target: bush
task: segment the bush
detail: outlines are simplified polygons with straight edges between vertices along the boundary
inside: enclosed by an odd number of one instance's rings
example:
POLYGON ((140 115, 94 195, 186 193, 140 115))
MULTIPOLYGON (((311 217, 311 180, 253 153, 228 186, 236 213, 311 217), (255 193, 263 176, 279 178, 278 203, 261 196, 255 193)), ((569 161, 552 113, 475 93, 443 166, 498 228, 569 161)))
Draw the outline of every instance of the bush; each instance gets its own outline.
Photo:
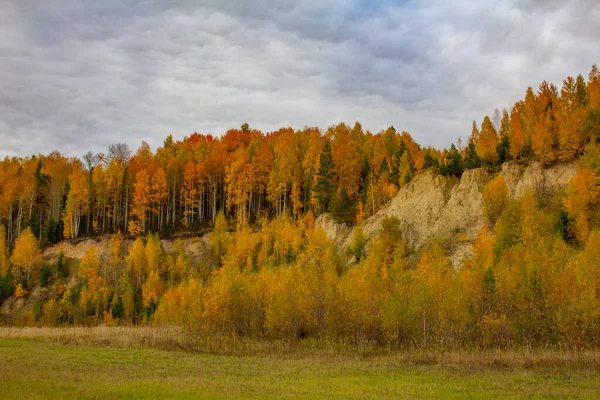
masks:
POLYGON ((363 232, 362 227, 357 226, 354 231, 353 235, 352 244, 352 251, 355 257, 357 262, 359 262, 363 255, 364 249, 366 245, 366 239, 363 232))
POLYGON ((49 279, 51 276, 52 272, 50 266, 46 265, 44 265, 41 270, 40 273, 40 285, 43 287, 47 286, 49 279))
POLYGON ((0 278, 0 304, 7 298, 13 295, 14 291, 15 291, 15 287, 12 276, 8 273, 5 274, 5 275, 0 278))
POLYGON ((122 298, 119 296, 116 301, 112 306, 111 309, 111 313, 113 317, 114 318, 119 319, 123 317, 124 313, 124 306, 122 298))
POLYGON ((62 249, 59 253, 56 264, 57 272, 59 277, 64 278, 68 277, 69 274, 68 261, 65 257, 63 251, 62 253, 62 249))

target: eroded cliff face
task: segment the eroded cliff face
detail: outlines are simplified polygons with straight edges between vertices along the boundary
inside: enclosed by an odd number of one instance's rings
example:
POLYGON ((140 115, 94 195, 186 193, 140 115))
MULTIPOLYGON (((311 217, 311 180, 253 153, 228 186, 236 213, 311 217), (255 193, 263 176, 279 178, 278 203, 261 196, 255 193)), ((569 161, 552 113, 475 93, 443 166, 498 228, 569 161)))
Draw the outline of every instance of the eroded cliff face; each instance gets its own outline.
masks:
MULTIPOLYGON (((431 238, 450 239, 452 263, 457 266, 470 254, 472 245, 487 222, 482 209, 482 192, 486 184, 498 174, 485 169, 475 169, 464 172, 461 178, 440 176, 428 171, 418 175, 407 185, 399 190, 398 194, 382 209, 366 221, 363 226, 364 235, 370 240, 380 234, 382 220, 388 217, 395 217, 399 219, 402 233, 409 247, 417 251, 431 238)), ((564 188, 576 173, 577 163, 567 163, 545 168, 537 162, 526 166, 511 162, 503 165, 499 173, 505 178, 511 199, 521 198, 527 189, 537 194, 550 195, 564 188)), ((316 226, 324 229, 330 239, 334 240, 342 248, 350 245, 352 240, 352 230, 341 227, 329 218, 321 216, 317 220, 316 226)))
MULTIPOLYGON (((59 253, 62 250, 65 257, 72 259, 82 259, 89 247, 95 247, 96 251, 100 258, 108 259, 110 252, 109 243, 110 235, 101 237, 83 238, 71 241, 65 241, 47 248, 43 250, 42 254, 44 259, 50 263, 55 263, 59 253)), ((188 257, 194 262, 198 263, 202 262, 206 264, 212 262, 212 257, 209 244, 209 234, 205 234, 203 237, 185 238, 180 239, 183 250, 188 257)), ((174 239, 161 239, 161 244, 166 254, 171 254, 174 250, 174 239)), ((124 240, 121 247, 121 254, 124 258, 129 252, 130 248, 133 244, 133 240, 124 240)))

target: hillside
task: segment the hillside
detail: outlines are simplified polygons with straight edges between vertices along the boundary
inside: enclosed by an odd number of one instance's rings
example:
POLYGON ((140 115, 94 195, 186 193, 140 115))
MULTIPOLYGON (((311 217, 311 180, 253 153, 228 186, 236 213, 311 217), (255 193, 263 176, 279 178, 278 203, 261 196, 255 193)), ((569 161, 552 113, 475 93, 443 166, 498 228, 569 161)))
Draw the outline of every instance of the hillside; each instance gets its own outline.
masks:
MULTIPOLYGON (((573 162, 544 167, 538 162, 525 165, 514 162, 508 162, 503 164, 498 172, 483 168, 465 171, 460 177, 438 175, 433 171, 427 171, 418 175, 408 184, 400 189, 397 195, 375 214, 364 222, 362 228, 367 240, 377 237, 381 234, 381 223, 385 218, 398 217, 403 238, 411 249, 418 252, 429 239, 444 239, 448 241, 454 267, 459 267, 465 258, 472 254, 472 246, 481 230, 489 223, 482 209, 482 190, 494 177, 501 176, 506 180, 510 199, 519 200, 527 190, 544 197, 550 198, 563 191, 577 171, 577 163, 573 162)), ((347 224, 337 223, 326 213, 316 219, 316 227, 324 230, 329 238, 343 249, 352 245, 353 229, 347 224)))
MULTIPOLYGON (((490 224, 482 209, 482 191, 493 178, 502 177, 506 182, 510 199, 519 201, 527 190, 546 198, 551 198, 564 191, 565 187, 577 172, 577 166, 575 162, 559 164, 545 168, 540 163, 522 164, 508 161, 497 172, 484 168, 466 171, 461 177, 444 176, 428 170, 418 175, 379 211, 360 224, 366 240, 365 254, 369 254, 371 242, 382 235, 382 221, 391 218, 398 218, 401 235, 410 253, 413 266, 418 262, 422 248, 431 240, 443 241, 454 268, 459 268, 473 253, 473 246, 483 228, 490 224)), ((93 247, 101 265, 109 262, 111 236, 105 236, 67 240, 43 249, 42 255, 46 263, 51 265, 57 262, 58 255, 62 252, 70 264, 71 275, 65 287, 70 288, 76 287, 78 264, 93 247)), ((201 237, 177 239, 162 238, 159 243, 165 257, 174 256, 174 246, 179 246, 192 268, 206 276, 214 264, 214 254, 211 248, 210 233, 201 237)), ((315 221, 314 230, 322 230, 328 239, 334 243, 340 255, 352 265, 358 261, 347 250, 352 248, 356 225, 335 221, 330 214, 323 213, 315 221)), ((6 300, 0 310, 0 318, 13 322, 18 314, 28 310, 36 303, 43 303, 58 295, 59 279, 54 284, 44 288, 37 286, 33 287, 28 297, 18 299, 14 296, 6 300)), ((120 244, 119 253, 124 260, 132 251, 134 240, 126 239, 120 244)))
MULTIPOLYGON (((453 262, 456 267, 470 254, 470 250, 480 231, 488 223, 481 206, 483 189, 495 176, 502 176, 507 183, 510 199, 521 199, 526 189, 543 196, 550 197, 563 190, 577 171, 577 164, 573 162, 560 164, 544 168, 538 161, 527 165, 512 162, 508 162, 502 165, 498 173, 485 168, 468 170, 460 177, 438 175, 430 170, 418 175, 408 184, 400 189, 397 195, 379 211, 364 222, 362 228, 368 240, 381 234, 381 221, 386 218, 395 217, 399 219, 402 236, 409 247, 417 251, 431 238, 448 239, 454 249, 453 262)), ((45 248, 41 254, 48 262, 53 263, 61 250, 67 258, 81 260, 90 245, 96 247, 99 258, 108 258, 110 236, 99 237, 68 240, 45 248)), ((324 230, 328 239, 336 243, 342 250, 352 245, 353 224, 337 222, 327 213, 320 215, 315 222, 315 228, 324 230)), ((209 233, 201 237, 180 239, 186 254, 191 256, 195 265, 212 263, 209 241, 209 233)), ((172 254, 174 239, 161 239, 161 245, 167 254, 172 254)), ((129 239, 122 242, 121 254, 128 254, 134 241, 129 239)))
POLYGON ((442 149, 420 146, 408 132, 397 132, 393 126, 374 134, 357 122, 352 126, 342 123, 326 128, 285 129, 264 133, 245 124, 218 137, 196 133, 177 141, 171 135, 154 152, 145 141, 134 154, 123 144, 112 144, 106 153, 88 153, 81 159, 67 158, 58 152, 30 157, 2 159, 0 167, 0 278, 1 322, 20 325, 90 325, 149 324, 184 327, 190 332, 210 337, 325 340, 334 343, 403 346, 600 346, 600 159, 600 73, 595 65, 588 77, 566 78, 561 88, 543 81, 536 92, 528 87, 524 99, 473 124, 468 140, 442 149))

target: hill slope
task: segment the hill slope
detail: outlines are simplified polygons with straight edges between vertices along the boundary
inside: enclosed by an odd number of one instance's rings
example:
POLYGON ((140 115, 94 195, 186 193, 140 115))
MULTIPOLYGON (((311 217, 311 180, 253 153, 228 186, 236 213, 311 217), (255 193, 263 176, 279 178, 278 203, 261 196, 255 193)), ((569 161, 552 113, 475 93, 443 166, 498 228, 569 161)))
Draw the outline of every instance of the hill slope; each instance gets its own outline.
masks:
MULTIPOLYGON (((402 234, 409 247, 416 251, 420 250, 425 243, 432 238, 447 239, 452 253, 453 266, 457 267, 466 256, 470 255, 472 244, 487 221, 482 210, 482 190, 494 177, 501 175, 506 181, 511 199, 520 199, 527 189, 540 196, 549 197, 565 188, 569 181, 577 173, 577 162, 559 164, 546 168, 537 162, 527 165, 509 162, 502 165, 500 171, 495 173, 485 168, 464 171, 461 177, 436 175, 432 170, 418 175, 407 185, 401 188, 396 196, 374 215, 365 221, 362 227, 364 233, 368 240, 378 236, 381 231, 381 222, 386 218, 395 217, 400 220, 402 234)), ((341 248, 351 246, 353 231, 344 224, 335 223, 331 217, 323 215, 317 219, 316 226, 324 230, 330 240, 334 240, 341 248)))

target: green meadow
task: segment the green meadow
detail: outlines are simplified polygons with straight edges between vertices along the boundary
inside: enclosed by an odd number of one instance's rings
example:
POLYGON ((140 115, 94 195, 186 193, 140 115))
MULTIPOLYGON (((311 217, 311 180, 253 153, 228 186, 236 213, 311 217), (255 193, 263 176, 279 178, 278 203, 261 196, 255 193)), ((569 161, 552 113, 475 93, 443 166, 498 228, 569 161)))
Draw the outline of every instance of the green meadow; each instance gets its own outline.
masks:
POLYGON ((539 363, 520 360, 518 355, 505 356, 502 362, 488 364, 478 363, 474 356, 465 357, 448 354, 455 361, 445 363, 439 359, 417 358, 413 361, 406 357, 390 354, 375 356, 310 354, 283 356, 274 354, 249 356, 208 354, 178 350, 161 350, 153 348, 123 348, 84 344, 66 344, 54 341, 30 339, 2 338, 0 342, 0 399, 66 398, 71 399, 164 398, 338 398, 349 399, 434 398, 600 398, 600 372, 595 361, 589 364, 582 362, 565 363, 541 359, 539 363))

